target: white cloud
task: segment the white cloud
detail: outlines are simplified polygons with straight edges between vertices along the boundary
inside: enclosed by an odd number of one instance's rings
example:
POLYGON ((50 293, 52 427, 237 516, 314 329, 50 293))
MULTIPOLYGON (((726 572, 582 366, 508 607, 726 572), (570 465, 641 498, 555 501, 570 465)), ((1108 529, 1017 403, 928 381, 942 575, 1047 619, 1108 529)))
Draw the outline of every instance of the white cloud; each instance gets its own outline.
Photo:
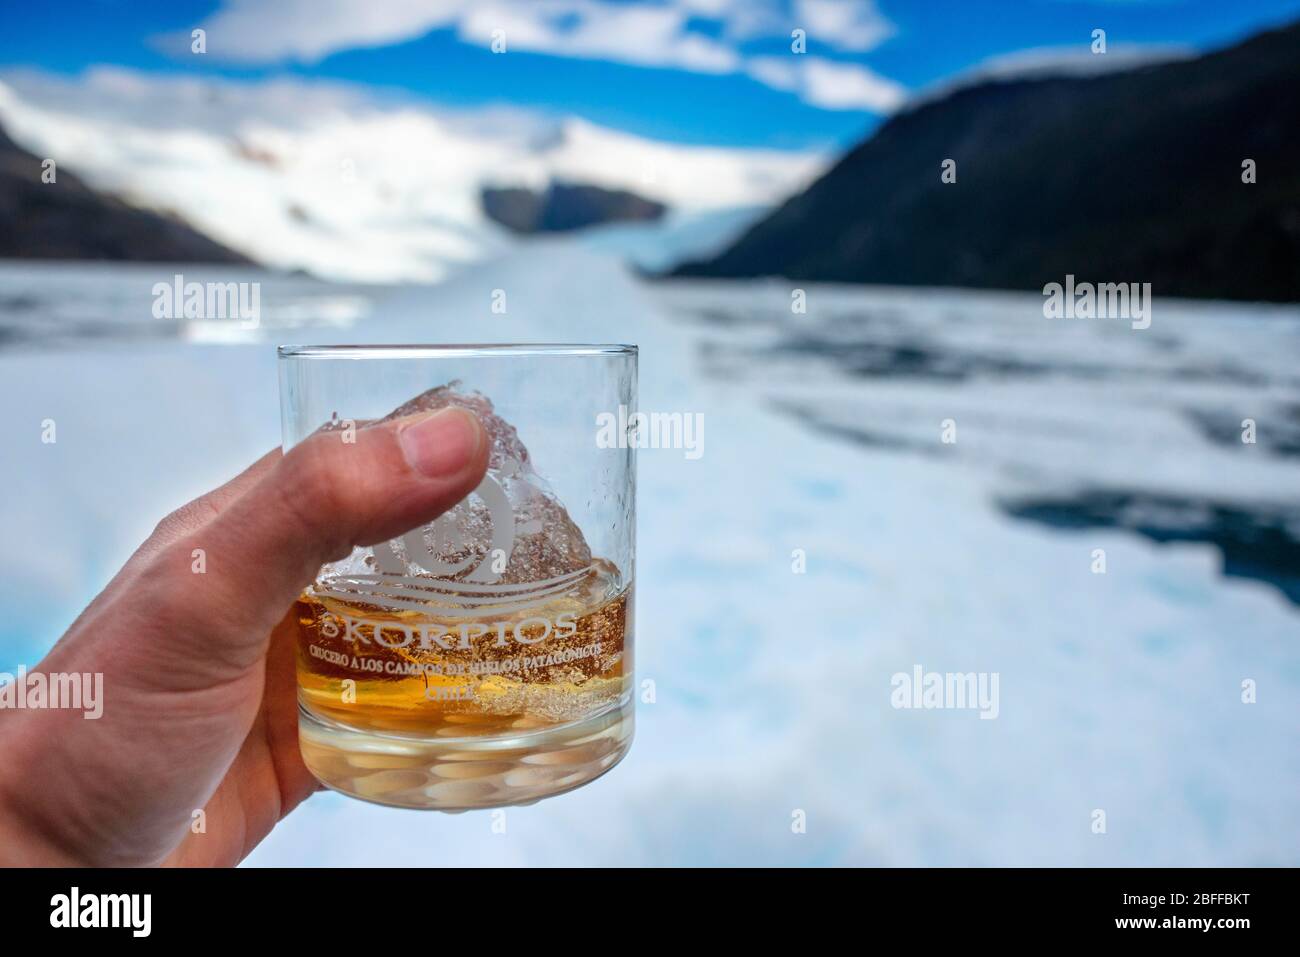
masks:
POLYGON ((865 51, 872 49, 895 34, 897 28, 880 13, 875 3, 861 0, 795 0, 795 22, 808 31, 810 37, 842 50, 865 51))
MULTIPOLYGON (((415 39, 437 29, 452 29, 462 41, 486 47, 503 34, 508 50, 715 74, 745 73, 763 83, 794 92, 813 105, 834 109, 877 109, 876 104, 895 102, 897 86, 860 65, 826 60, 784 70, 746 57, 739 44, 758 39, 788 38, 795 27, 806 30, 811 41, 834 49, 859 53, 874 48, 895 32, 872 0, 638 0, 624 4, 589 0, 291 0, 224 0, 223 5, 199 25, 207 31, 207 55, 218 61, 257 63, 296 61, 312 64, 339 50, 387 46, 415 39), (713 25, 711 32, 698 28, 701 20, 713 25)), ((177 54, 189 51, 189 30, 156 38, 157 45, 177 54)))
MULTIPOLYGON (((224 0, 221 7, 198 25, 207 32, 207 56, 224 61, 259 63, 292 59, 311 63, 340 50, 390 45, 417 38, 433 29, 454 24, 465 5, 461 0, 387 0, 378 3, 367 0, 224 0)), ((189 51, 191 34, 188 29, 156 38, 158 45, 172 52, 189 51)))
POLYGON ((1178 44, 1111 44, 1105 54, 1094 54, 1088 45, 1028 48, 991 57, 964 75, 983 79, 1049 75, 1088 75, 1132 69, 1139 66, 1191 58, 1198 54, 1194 47, 1178 44))
POLYGON ((865 110, 877 113, 888 113, 898 108, 908 96, 905 88, 859 64, 833 61, 808 55, 801 56, 761 57, 751 59, 745 67, 749 75, 771 87, 795 93, 808 103, 830 110, 865 110))
POLYGON ((1089 44, 1077 45, 1029 48, 991 56, 970 68, 940 81, 915 93, 908 101, 909 107, 940 99, 959 89, 985 82, 1060 76, 1087 76, 1135 69, 1139 67, 1195 57, 1198 53, 1193 47, 1177 44, 1111 44, 1105 54, 1092 54, 1089 44))
POLYGON ((740 61, 734 50, 707 37, 687 30, 688 10, 647 4, 613 5, 569 0, 545 0, 526 4, 500 3, 477 6, 459 19, 459 37, 488 47, 494 30, 503 30, 508 48, 570 57, 606 60, 652 66, 668 66, 701 72, 722 73, 735 71, 740 61))

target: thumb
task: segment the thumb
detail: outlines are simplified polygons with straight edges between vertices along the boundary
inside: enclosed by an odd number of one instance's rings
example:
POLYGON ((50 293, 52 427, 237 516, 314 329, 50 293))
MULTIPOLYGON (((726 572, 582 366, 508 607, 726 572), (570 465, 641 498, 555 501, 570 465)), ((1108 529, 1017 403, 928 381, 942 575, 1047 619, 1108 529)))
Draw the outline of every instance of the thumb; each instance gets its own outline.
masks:
POLYGON ((168 545, 156 557, 166 570, 151 579, 151 587, 162 591, 154 610, 171 609, 179 616, 171 633, 184 644, 185 636, 202 643, 204 653, 243 668, 260 657, 268 633, 324 563, 345 557, 354 546, 381 542, 432 520, 469 494, 485 476, 490 442, 481 422, 466 409, 452 408, 371 425, 354 433, 320 432, 295 447, 256 484, 208 524, 168 545), (194 574, 195 549, 202 549, 205 573, 194 574))

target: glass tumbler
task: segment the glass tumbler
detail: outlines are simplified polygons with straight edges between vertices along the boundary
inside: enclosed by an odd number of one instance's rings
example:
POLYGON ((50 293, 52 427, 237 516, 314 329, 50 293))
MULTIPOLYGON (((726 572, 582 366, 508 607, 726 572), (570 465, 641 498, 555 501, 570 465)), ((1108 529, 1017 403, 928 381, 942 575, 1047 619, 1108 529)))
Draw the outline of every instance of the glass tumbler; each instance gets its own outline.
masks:
POLYGON ((376 421, 459 404, 477 414, 491 437, 488 473, 471 495, 434 521, 323 567, 296 604, 300 748, 307 766, 327 787, 364 800, 399 807, 460 810, 531 802, 581 786, 607 771, 628 752, 634 731, 633 596, 635 529, 635 441, 627 433, 637 400, 637 349, 626 345, 468 345, 464 346, 282 346, 278 361, 284 450, 320 432, 324 441, 355 442, 356 434, 376 421))

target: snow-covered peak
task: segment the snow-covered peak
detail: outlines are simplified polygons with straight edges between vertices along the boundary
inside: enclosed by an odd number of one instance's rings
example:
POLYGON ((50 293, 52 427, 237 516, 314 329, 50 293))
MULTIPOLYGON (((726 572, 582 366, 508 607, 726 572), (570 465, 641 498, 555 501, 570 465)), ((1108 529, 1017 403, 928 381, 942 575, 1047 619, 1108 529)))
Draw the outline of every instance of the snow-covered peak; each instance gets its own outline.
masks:
POLYGON ((550 118, 506 107, 457 114, 406 96, 339 84, 277 79, 254 83, 153 75, 115 68, 96 68, 69 80, 26 70, 0 75, 0 121, 17 143, 142 206, 173 211, 210 236, 272 267, 304 269, 329 278, 382 281, 440 279, 456 266, 499 252, 513 242, 481 212, 479 193, 483 184, 540 186, 553 178, 626 189, 689 212, 773 203, 806 185, 825 165, 820 154, 685 146, 652 141, 573 118, 550 118))

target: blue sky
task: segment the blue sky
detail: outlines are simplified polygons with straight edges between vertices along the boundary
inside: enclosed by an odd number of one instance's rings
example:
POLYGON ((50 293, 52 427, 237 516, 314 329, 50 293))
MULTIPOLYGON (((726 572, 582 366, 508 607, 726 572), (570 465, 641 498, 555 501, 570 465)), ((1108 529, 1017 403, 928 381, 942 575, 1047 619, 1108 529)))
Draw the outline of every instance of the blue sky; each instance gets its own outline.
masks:
POLYGON ((155 72, 259 78, 284 75, 325 78, 404 90, 439 104, 464 107, 508 103, 556 114, 573 113, 600 124, 674 142, 795 149, 846 145, 861 137, 909 93, 998 56, 1024 50, 1046 50, 1045 56, 1086 53, 1092 29, 1104 28, 1112 51, 1163 46, 1214 47, 1266 26, 1300 17, 1300 0, 909 0, 500 0, 457 3, 451 0, 49 0, 39 3, 7 3, 0 15, 0 64, 74 74, 91 65, 110 64, 155 72), (208 52, 200 57, 189 51, 189 31, 198 25, 207 29, 208 52), (791 54, 791 29, 807 31, 807 53, 791 54), (505 54, 488 49, 495 28, 504 30, 505 54))

